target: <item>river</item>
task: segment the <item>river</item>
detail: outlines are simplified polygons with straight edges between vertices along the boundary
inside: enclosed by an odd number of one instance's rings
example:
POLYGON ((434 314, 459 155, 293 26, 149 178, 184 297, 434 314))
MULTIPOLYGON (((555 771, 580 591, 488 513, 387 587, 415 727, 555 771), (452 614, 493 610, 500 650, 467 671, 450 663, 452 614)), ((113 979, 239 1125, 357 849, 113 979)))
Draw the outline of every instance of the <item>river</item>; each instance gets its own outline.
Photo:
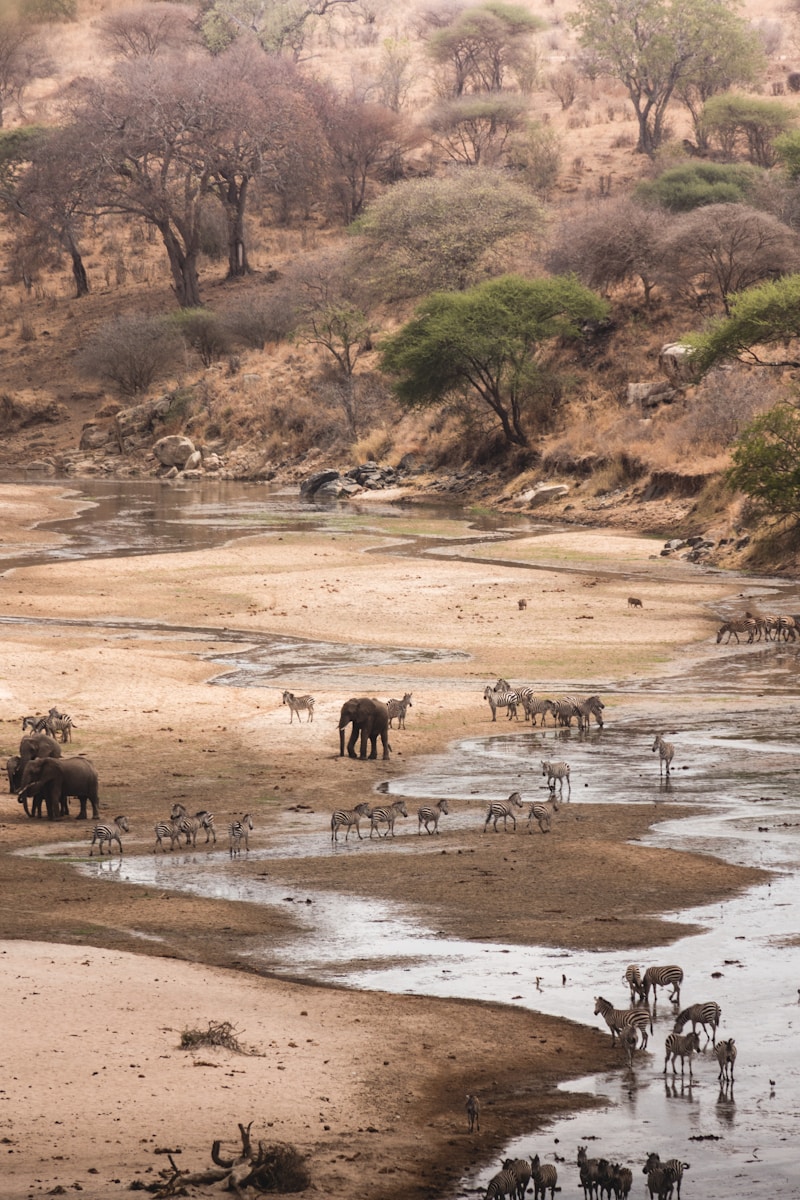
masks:
MULTIPOLYGON (((603 731, 568 735, 573 787, 579 782, 581 804, 616 802, 653 805, 655 823, 647 840, 654 846, 686 847, 773 872, 767 882, 728 902, 674 915, 703 929, 665 949, 642 949, 630 955, 456 941, 420 924, 418 913, 396 905, 366 905, 345 895, 315 894, 304 935, 291 947, 264 946, 251 955, 260 969, 362 988, 499 1001, 603 1026, 592 1014, 592 997, 601 994, 624 1006, 621 978, 628 963, 680 962, 685 971, 684 1002, 714 999, 722 1006, 721 1036, 735 1037, 739 1053, 734 1087, 719 1089, 716 1062, 708 1049, 695 1058, 692 1079, 663 1075, 663 1039, 674 1013, 665 996, 658 1003, 653 1055, 639 1055, 633 1067, 571 1084, 572 1090, 597 1094, 603 1105, 508 1145, 510 1155, 539 1153, 544 1161, 558 1161, 563 1191, 577 1187, 576 1148, 588 1144, 590 1154, 628 1163, 635 1171, 634 1193, 643 1186, 639 1166, 650 1149, 690 1162, 682 1194, 710 1199, 800 1197, 793 1134, 800 1103, 800 1057, 794 1024, 800 1020, 800 927, 797 911, 800 817, 797 801, 798 732, 796 694, 798 651, 792 646, 729 647, 645 684, 615 681, 620 690, 635 697, 603 731), (658 784, 641 767, 641 746, 647 737, 646 698, 651 693, 676 697, 677 756, 670 785, 658 784), (702 807, 701 815, 681 816, 681 806, 702 807), (604 769, 593 769, 602 746, 604 769)), ((193 548, 287 522, 298 528, 341 523, 348 528, 398 516, 398 509, 303 506, 297 499, 235 485, 207 490, 116 483, 86 487, 90 498, 101 502, 58 528, 66 541, 51 555, 36 554, 35 560, 193 548)), ((434 758, 414 761, 412 771, 388 784, 391 794, 454 799, 453 826, 475 822, 475 807, 516 787, 528 792, 540 757, 563 756, 565 735, 550 730, 465 739, 434 758)), ((146 885, 158 884, 199 894, 273 904, 285 903, 285 890, 232 869, 227 858, 186 853, 163 860, 144 855, 79 868, 146 885)), ((273 657, 254 648, 233 663, 223 656, 219 684, 258 687, 273 657)), ((251 860, 331 854, 328 833, 313 834, 250 853, 251 860)), ((485 539, 531 532, 531 522, 489 522, 476 533, 474 554, 485 539)), ((332 649, 307 642, 290 649, 305 662, 331 662, 332 649)), ((453 1198, 483 1187, 497 1165, 463 1179, 453 1198)), ((411 839, 398 838, 391 854, 421 853, 411 839)), ((334 654, 332 665, 341 672, 348 664, 334 654)), ((762 592, 779 586, 763 580, 762 592)))

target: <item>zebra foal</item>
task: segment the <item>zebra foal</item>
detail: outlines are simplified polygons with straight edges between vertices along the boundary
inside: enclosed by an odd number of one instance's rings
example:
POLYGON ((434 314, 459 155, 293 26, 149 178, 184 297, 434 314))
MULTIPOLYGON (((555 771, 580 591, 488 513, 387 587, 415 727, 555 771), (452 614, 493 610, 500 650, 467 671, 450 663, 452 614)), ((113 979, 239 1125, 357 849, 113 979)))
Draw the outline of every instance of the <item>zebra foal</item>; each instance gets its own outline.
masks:
POLYGON ((179 832, 185 836, 187 847, 190 843, 194 847, 196 843, 196 838, 201 829, 206 831, 206 845, 212 838, 215 845, 217 840, 213 814, 205 810, 200 810, 192 816, 183 804, 175 803, 171 811, 170 820, 179 825, 179 832))
POLYGON ((510 816, 514 825, 514 831, 516 831, 516 818, 513 811, 514 807, 523 808, 520 792, 515 791, 509 796, 507 801, 494 801, 490 802, 482 833, 485 833, 490 821, 493 820, 494 833, 498 833, 497 822, 501 817, 504 822, 504 831, 507 832, 507 821, 510 816))
POLYGON ((552 713, 555 721, 555 710, 552 700, 536 695, 531 687, 525 686, 515 689, 523 708, 525 720, 531 719, 532 725, 536 725, 536 716, 541 714, 541 725, 544 726, 547 713, 552 713))
POLYGON ((174 851, 176 843, 180 846, 180 835, 181 831, 179 822, 171 820, 167 822, 158 822, 154 828, 156 839, 153 852, 156 853, 159 847, 165 852, 164 840, 169 837, 170 843, 170 852, 174 851))
POLYGON ((665 1062, 662 1074, 666 1074, 668 1062, 672 1059, 672 1073, 676 1075, 676 1059, 680 1056, 681 1064, 681 1074, 684 1075, 684 1061, 688 1056, 691 1078, 692 1074, 692 1055, 700 1052, 700 1042, 699 1035, 695 1030, 687 1034, 669 1033, 665 1040, 665 1062))
POLYGON ((559 806, 554 793, 551 800, 546 803, 535 801, 531 803, 528 816, 527 824, 528 832, 531 832, 530 826, 533 819, 535 818, 539 826, 540 830, 543 834, 551 832, 551 826, 552 814, 559 812, 559 806))
POLYGON ((571 797, 570 765, 562 760, 558 762, 541 760, 542 774, 547 777, 547 785, 551 792, 555 793, 556 781, 559 785, 559 795, 563 798, 563 786, 565 778, 568 786, 568 801, 571 797))
POLYGON ((293 721, 294 714, 298 714, 298 721, 300 721, 300 713, 303 711, 308 711, 307 722, 313 721, 314 709, 315 702, 314 697, 307 695, 296 697, 291 691, 283 691, 283 704, 289 706, 290 710, 290 725, 293 721))
POLYGON ((90 856, 92 856, 95 843, 99 844, 99 854, 103 855, 103 846, 107 841, 109 848, 109 855, 111 855, 114 841, 118 843, 120 856, 123 852, 120 834, 129 832, 127 816, 117 816, 112 824, 99 824, 94 827, 90 849, 90 856))
POLYGON ((734 1038, 721 1040, 715 1047, 715 1053, 719 1066, 718 1080, 727 1082, 728 1080, 732 1083, 734 1080, 734 1065, 737 1054, 734 1038))
POLYGON ((402 700, 394 699, 387 700, 387 706, 389 717, 389 729, 393 728, 392 722, 395 718, 398 719, 398 728, 405 728, 405 721, 407 709, 412 706, 412 693, 405 693, 402 700))
POLYGON ((248 812, 241 818, 230 823, 228 828, 230 857, 239 856, 241 852, 241 846, 243 841, 246 852, 249 853, 249 833, 254 827, 251 816, 248 812))
POLYGON ((439 834, 438 826, 440 817, 449 813, 448 802, 446 798, 441 798, 436 805, 424 805, 418 809, 418 835, 421 834, 421 830, 424 824, 427 834, 439 834), (428 828, 432 823, 433 829, 428 828))
POLYGON ((690 1164, 674 1158, 662 1162, 658 1153, 649 1153, 643 1169, 643 1174, 648 1175, 655 1170, 660 1170, 668 1173, 672 1181, 677 1187, 678 1200, 679 1200, 682 1176, 684 1171, 690 1169, 690 1164))
POLYGON ((334 810, 331 816, 331 841, 338 842, 338 829, 346 826, 346 842, 348 839, 351 828, 355 827, 359 840, 363 840, 360 831, 360 819, 369 815, 369 806, 368 802, 362 802, 353 809, 349 810, 334 810))

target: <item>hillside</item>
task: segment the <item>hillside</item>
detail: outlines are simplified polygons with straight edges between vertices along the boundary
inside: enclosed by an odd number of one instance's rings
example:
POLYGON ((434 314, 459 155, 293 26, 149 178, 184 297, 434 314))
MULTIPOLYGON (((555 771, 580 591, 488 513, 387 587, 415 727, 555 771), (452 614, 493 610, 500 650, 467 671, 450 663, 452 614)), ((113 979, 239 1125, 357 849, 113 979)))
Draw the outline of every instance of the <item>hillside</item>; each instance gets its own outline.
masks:
MULTIPOLYGON (((752 414, 793 393, 793 374, 735 369, 696 384, 684 380, 662 400, 630 385, 666 383, 658 358, 663 347, 722 312, 722 298, 685 258, 662 267, 652 291, 644 292, 635 272, 605 288, 611 315, 602 332, 551 347, 546 367, 558 380, 557 405, 526 448, 504 446, 490 415, 462 402, 427 412, 401 410, 378 366, 380 340, 403 325, 420 297, 364 292, 343 212, 358 215, 358 202, 344 201, 334 153, 290 210, 278 214, 274 197, 256 179, 245 221, 248 273, 230 278, 219 203, 206 205, 198 277, 202 309, 225 329, 216 348, 186 337, 142 389, 120 389, 96 370, 97 338, 117 347, 130 317, 173 318, 177 307, 163 242, 153 221, 95 201, 94 216, 76 222, 88 291, 78 299, 65 238, 43 237, 39 210, 10 207, 26 178, 24 161, 5 188, 0 338, 0 466, 73 474, 137 474, 163 471, 150 452, 157 437, 173 433, 189 436, 215 471, 238 477, 297 479, 325 465, 343 470, 366 460, 415 463, 410 487, 441 490, 442 478, 460 471, 460 494, 491 503, 515 504, 542 483, 562 483, 569 492, 547 508, 560 516, 627 523, 653 531, 698 532, 698 525, 736 541, 747 523, 747 512, 718 486, 736 432, 752 414), (288 313, 324 275, 324 285, 365 314, 351 372, 345 380, 329 347, 288 313), (167 396, 162 415, 135 444, 120 437, 116 413, 167 396), (242 332, 263 316, 263 339, 242 332)), ((503 95, 524 111, 526 159, 520 124, 501 151, 491 142, 494 167, 515 170, 541 206, 541 220, 521 239, 506 238, 476 267, 475 281, 512 269, 535 278, 560 261, 580 273, 586 256, 569 261, 571 233, 606 217, 624 233, 624 202, 639 183, 686 161, 694 133, 687 108, 670 104, 668 134, 655 158, 636 152, 637 126, 625 87, 608 76, 581 73, 580 48, 568 19, 574 5, 521 3, 540 25, 526 41, 525 69, 506 67, 503 95)), ((334 91, 308 93, 331 129, 340 106, 344 124, 363 119, 379 143, 360 180, 365 208, 406 181, 441 178, 468 165, 441 156, 449 143, 430 116, 442 102, 444 74, 431 59, 431 40, 456 19, 460 6, 375 3, 338 6, 310 28, 295 69, 298 81, 334 91)), ((73 20, 32 26, 39 55, 25 87, 5 96, 5 131, 66 128, 91 88, 132 67, 109 33, 159 13, 176 24, 178 42, 153 54, 152 61, 214 62, 198 44, 199 14, 190 6, 79 2, 73 20)), ((750 3, 741 10, 765 58, 752 94, 773 100, 792 122, 797 104, 788 81, 797 60, 798 22, 793 13, 750 3)), ((787 241, 780 261, 791 265, 795 254, 793 208, 773 195, 779 168, 774 166, 751 204, 780 224, 787 241)), ((286 125, 299 111, 296 91, 282 118, 302 159, 305 125, 286 125)), ((728 158, 746 158, 738 144, 728 158)))

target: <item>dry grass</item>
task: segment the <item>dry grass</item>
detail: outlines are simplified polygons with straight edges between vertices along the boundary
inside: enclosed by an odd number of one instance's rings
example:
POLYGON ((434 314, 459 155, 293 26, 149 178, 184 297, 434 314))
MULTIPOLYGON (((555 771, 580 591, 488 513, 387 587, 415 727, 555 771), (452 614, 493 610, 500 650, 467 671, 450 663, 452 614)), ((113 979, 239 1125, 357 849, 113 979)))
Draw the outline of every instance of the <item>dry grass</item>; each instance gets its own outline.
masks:
POLYGON ((253 1054, 252 1050, 247 1049, 239 1040, 236 1029, 231 1022, 225 1021, 219 1022, 209 1021, 206 1029, 184 1029, 181 1034, 180 1049, 195 1049, 199 1047, 220 1047, 239 1054, 253 1054))

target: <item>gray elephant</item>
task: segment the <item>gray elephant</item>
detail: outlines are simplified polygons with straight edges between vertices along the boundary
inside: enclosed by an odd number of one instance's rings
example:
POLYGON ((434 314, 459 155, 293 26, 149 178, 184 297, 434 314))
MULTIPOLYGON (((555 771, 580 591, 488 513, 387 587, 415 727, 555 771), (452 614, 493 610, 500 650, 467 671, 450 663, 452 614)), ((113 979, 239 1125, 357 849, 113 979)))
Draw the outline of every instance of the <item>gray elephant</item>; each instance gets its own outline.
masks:
POLYGON ((383 747, 383 760, 389 759, 391 747, 388 741, 388 725, 389 719, 387 705, 374 698, 361 697, 348 699, 342 707, 338 726, 340 737, 340 756, 344 756, 344 732, 347 725, 352 723, 352 729, 347 745, 348 757, 356 758, 355 744, 360 734, 360 759, 367 759, 367 742, 371 745, 369 759, 377 759, 377 741, 380 736, 383 747))
POLYGON ((24 767, 18 801, 24 805, 26 815, 40 818, 42 802, 44 800, 49 821, 69 814, 68 798, 72 796, 80 801, 80 809, 77 819, 87 819, 87 802, 91 802, 93 819, 98 820, 99 814, 98 776, 91 761, 82 756, 62 759, 52 757, 31 760, 24 767), (29 812, 27 802, 27 797, 31 797, 31 808, 29 812))
POLYGON ((9 780, 9 792, 19 792, 22 785, 23 772, 27 763, 34 759, 51 757, 60 758, 62 753, 60 746, 53 738, 45 734, 40 733, 21 737, 19 754, 11 756, 7 761, 6 768, 9 780))
POLYGON ((6 767, 9 783, 9 792, 13 793, 18 791, 21 784, 21 760, 18 754, 7 758, 6 767))

